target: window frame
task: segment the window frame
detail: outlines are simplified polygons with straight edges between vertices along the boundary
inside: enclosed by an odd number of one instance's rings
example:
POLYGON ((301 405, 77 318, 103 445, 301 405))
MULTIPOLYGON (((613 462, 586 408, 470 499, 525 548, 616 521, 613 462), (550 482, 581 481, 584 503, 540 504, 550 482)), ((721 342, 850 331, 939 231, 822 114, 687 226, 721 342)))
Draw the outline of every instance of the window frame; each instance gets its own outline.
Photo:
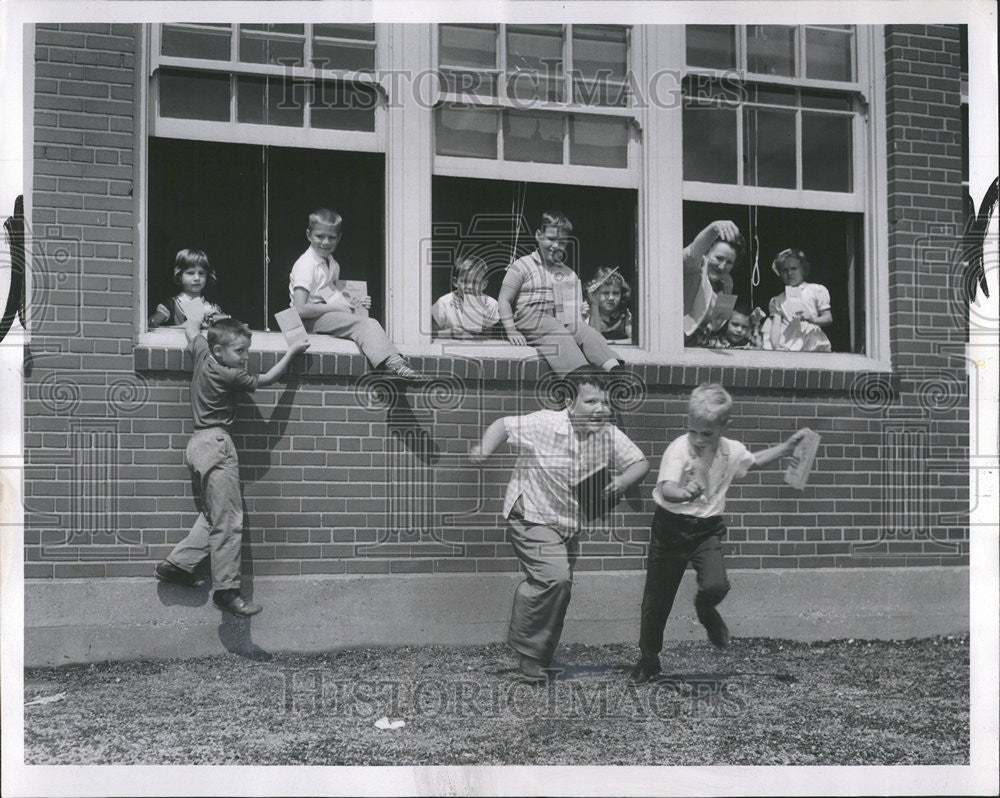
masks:
MULTIPOLYGON (((683 347, 681 292, 675 289, 681 278, 683 202, 703 190, 687 191, 675 142, 681 141, 681 112, 669 103, 632 102, 628 109, 578 106, 580 113, 634 114, 642 144, 634 162, 636 185, 621 186, 604 174, 614 169, 561 165, 549 176, 535 165, 504 162, 500 179, 567 184, 634 188, 638 189, 636 265, 637 296, 642 305, 636 332, 639 345, 610 345, 625 362, 710 367, 841 371, 890 370, 886 161, 885 78, 884 52, 879 48, 883 26, 859 26, 855 42, 857 75, 868 110, 867 121, 855 122, 855 191, 862 195, 865 298, 863 302, 867 348, 865 354, 708 350, 683 347)), ((385 154, 385 316, 387 332, 404 354, 518 360, 537 357, 535 349, 500 342, 432 340, 430 325, 431 289, 431 179, 433 174, 494 179, 499 175, 486 169, 436 169, 434 143, 434 105, 404 82, 397 97, 390 96, 379 133, 379 150, 385 154)), ((180 329, 147 330, 146 164, 152 107, 151 55, 160 46, 149 26, 143 26, 141 50, 144 64, 136 94, 141 112, 137 129, 138 214, 136 271, 141 300, 136 303, 137 342, 143 345, 185 347, 186 341, 180 329)), ((417 75, 437 69, 437 23, 376 25, 376 78, 385 86, 401 69, 417 75)), ((656 75, 684 74, 686 57, 683 25, 631 25, 630 66, 639 84, 646 88, 656 75)), ((352 341, 314 334, 311 352, 358 353, 352 341)), ((266 351, 285 351, 281 333, 255 331, 253 347, 266 351)), ((184 135, 199 139, 196 121, 184 135)), ((336 149, 350 149, 341 134, 336 149)), ((463 162, 492 163, 484 159, 458 158, 463 162)), ((730 186, 724 201, 733 202, 730 186)), ((243 137, 223 139, 243 144, 243 137)), ((439 96, 436 80, 432 97, 439 96)))

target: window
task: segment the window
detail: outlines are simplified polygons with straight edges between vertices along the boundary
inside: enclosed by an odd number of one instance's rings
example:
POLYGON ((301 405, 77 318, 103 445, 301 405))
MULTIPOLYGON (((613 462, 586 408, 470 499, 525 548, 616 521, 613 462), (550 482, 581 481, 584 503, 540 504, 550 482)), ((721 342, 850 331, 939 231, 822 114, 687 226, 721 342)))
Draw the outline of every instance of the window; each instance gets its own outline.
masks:
MULTIPOLYGON (((804 251, 812 267, 808 281, 830 288, 833 324, 825 330, 833 351, 861 353, 865 351, 864 219, 867 187, 865 140, 868 106, 857 55, 859 34, 855 26, 749 26, 687 26, 685 32, 685 72, 683 80, 683 181, 685 243, 692 241, 704 225, 718 218, 736 221, 748 243, 748 255, 732 272, 734 294, 745 312, 759 306, 766 314, 770 299, 783 293, 784 286, 770 269, 775 255, 788 248, 804 251)), ((688 338, 687 346, 706 346, 705 335, 688 338)))
MULTIPOLYGON (((307 213, 318 205, 332 206, 346 219, 337 255, 345 279, 367 280, 374 314, 405 353, 432 355, 455 350, 432 324, 432 304, 453 289, 456 262, 464 256, 481 256, 487 266, 486 294, 495 299, 508 263, 534 248, 534 228, 545 209, 561 209, 575 224, 569 258, 585 286, 600 268, 616 268, 631 290, 631 335, 611 340, 622 359, 642 363, 723 364, 699 337, 685 337, 681 251, 711 220, 732 219, 749 242, 749 255, 731 271, 737 301, 766 310, 785 287, 769 267, 778 251, 801 248, 813 266, 810 280, 829 289, 833 324, 825 330, 833 355, 733 351, 725 365, 864 368, 889 362, 887 312, 884 59, 878 28, 867 26, 669 26, 447 24, 327 25, 164 24, 147 27, 145 242, 149 309, 171 294, 169 267, 175 252, 184 247, 204 248, 220 276, 213 299, 263 333, 274 328, 273 313, 288 306, 288 271, 304 248, 307 213)), ((468 357, 526 357, 530 352, 508 346, 495 327, 457 349, 468 357)), ((316 350, 356 352, 352 343, 318 335, 316 350)), ((176 332, 153 331, 148 340, 180 340, 176 332)), ((282 346, 277 335, 259 339, 262 346, 282 346)))
POLYGON ((437 25, 437 60, 440 94, 434 114, 432 293, 435 298, 449 290, 455 258, 489 248, 489 293, 495 297, 507 264, 534 249, 534 231, 541 213, 553 207, 564 211, 574 224, 570 261, 585 284, 601 266, 617 267, 635 291, 639 140, 629 81, 632 57, 630 27, 597 25, 448 25, 437 25), (490 235, 498 236, 491 249, 487 243, 490 235))
POLYGON ((367 280, 374 318, 383 317, 383 245, 384 160, 380 116, 384 106, 381 89, 374 79, 376 50, 374 25, 242 25, 166 24, 155 28, 151 57, 151 112, 148 154, 148 284, 150 308, 177 292, 169 277, 174 254, 187 246, 205 250, 220 279, 210 298, 258 331, 273 328, 273 314, 289 305, 288 274, 294 260, 306 249, 307 214, 316 207, 334 205, 345 219, 345 234, 337 255, 347 278, 367 280))

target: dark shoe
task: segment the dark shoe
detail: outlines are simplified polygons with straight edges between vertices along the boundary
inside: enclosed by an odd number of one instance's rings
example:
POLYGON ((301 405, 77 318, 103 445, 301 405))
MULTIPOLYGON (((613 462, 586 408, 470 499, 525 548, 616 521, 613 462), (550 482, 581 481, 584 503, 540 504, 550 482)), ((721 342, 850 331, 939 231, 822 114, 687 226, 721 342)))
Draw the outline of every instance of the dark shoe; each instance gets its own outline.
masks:
POLYGON ((159 581, 181 585, 187 587, 199 587, 205 585, 205 580, 195 575, 176 566, 168 561, 164 560, 155 567, 154 574, 159 581))
POLYGON ((249 617, 258 613, 262 610, 262 606, 258 604, 246 601, 239 592, 239 590, 232 589, 228 590, 217 590, 213 595, 213 602, 219 609, 241 617, 249 617))
POLYGON ((542 662, 532 657, 521 655, 518 670, 519 677, 520 681, 529 684, 539 684, 544 683, 547 679, 542 662))
POLYGON ((730 640, 730 633, 723 619, 714 607, 702 613, 699 619, 707 629, 708 637, 711 643, 716 647, 722 649, 728 647, 730 640))
POLYGON ((649 681, 661 672, 661 666, 658 657, 654 658, 649 658, 642 656, 632 670, 629 677, 630 681, 635 684, 641 684, 649 681))

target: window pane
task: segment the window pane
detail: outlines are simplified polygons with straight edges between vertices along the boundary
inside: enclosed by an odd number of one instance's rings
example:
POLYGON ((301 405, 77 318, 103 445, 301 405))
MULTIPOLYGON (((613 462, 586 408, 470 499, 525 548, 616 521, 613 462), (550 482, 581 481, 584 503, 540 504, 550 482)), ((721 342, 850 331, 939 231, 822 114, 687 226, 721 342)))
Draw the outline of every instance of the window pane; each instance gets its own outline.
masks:
POLYGON ((574 25, 573 30, 573 68, 586 78, 603 77, 617 81, 625 81, 628 64, 628 43, 627 28, 619 26, 602 26, 574 25))
POLYGON ((627 73, 628 65, 628 29, 620 26, 600 26, 574 25, 573 33, 574 102, 590 105, 626 106, 628 101, 627 73))
POLYGON ((495 97, 497 93, 497 75, 482 72, 468 71, 443 70, 439 72, 440 87, 442 92, 483 97, 495 97))
POLYGON ((171 70, 159 70, 159 86, 160 116, 165 117, 229 122, 230 118, 230 77, 226 73, 222 75, 171 70))
POLYGON ((802 96, 802 103, 803 107, 828 110, 852 111, 853 107, 853 103, 852 98, 849 94, 840 92, 827 92, 811 90, 805 91, 804 89, 802 96))
POLYGON ((237 121, 245 123, 299 127, 303 126, 305 95, 309 87, 299 84, 294 84, 280 78, 260 78, 239 76, 237 82, 237 121))
POLYGON ((748 71, 760 74, 791 76, 795 75, 795 27, 751 25, 747 27, 747 55, 748 71))
POLYGON ((802 117, 803 161, 803 189, 849 192, 853 191, 852 170, 852 117, 837 115, 804 112, 802 117))
POLYGON ((504 159, 509 161, 555 163, 563 163, 563 117, 559 115, 534 114, 509 111, 504 115, 504 159))
POLYGON ((744 114, 744 181, 747 185, 796 189, 795 116, 795 112, 745 107, 744 114))
POLYGON ((321 81, 316 86, 310 108, 310 124, 312 128, 370 131, 375 130, 375 110, 379 101, 378 92, 372 87, 362 84, 344 81, 321 81))
POLYGON ((313 24, 312 31, 314 38, 327 38, 352 40, 374 44, 375 40, 375 26, 371 24, 313 24))
POLYGON ((619 168, 627 168, 628 121, 623 119, 592 116, 572 115, 570 119, 570 163, 575 164, 619 168))
POLYGON ((355 25, 319 24, 312 27, 313 34, 311 64, 319 69, 335 69, 353 71, 373 71, 375 67, 375 34, 374 25, 355 25))
POLYGON ((161 54, 165 56, 173 56, 215 60, 229 60, 231 48, 231 25, 197 25, 196 26, 178 25, 163 25, 161 29, 161 54))
POLYGON ((496 67, 496 25, 439 25, 439 65, 492 69, 496 67))
POLYGON ((303 65, 304 35, 304 25, 241 25, 239 40, 239 60, 251 63, 276 64, 299 66, 303 65))
POLYGON ((435 152, 440 155, 494 159, 498 158, 497 145, 497 133, 498 111, 471 108, 461 109, 443 107, 437 110, 436 121, 435 152))
POLYGON ((811 79, 847 81, 854 81, 853 56, 853 32, 843 33, 836 31, 813 29, 806 29, 806 76, 811 79))
POLYGON ((729 25, 689 25, 685 27, 686 47, 686 60, 688 65, 718 69, 730 69, 736 67, 735 26, 729 25))
POLYGON ((510 97, 522 100, 564 101, 564 86, 562 52, 562 27, 555 25, 535 25, 531 26, 507 26, 507 65, 508 77, 507 90, 510 97))
POLYGON ((374 43, 358 42, 340 42, 314 37, 313 42, 311 64, 320 69, 331 69, 364 72, 375 71, 375 52, 374 43))
POLYGON ((737 184, 737 119, 735 109, 717 108, 702 108, 694 106, 686 106, 683 111, 683 176, 685 180, 737 184))

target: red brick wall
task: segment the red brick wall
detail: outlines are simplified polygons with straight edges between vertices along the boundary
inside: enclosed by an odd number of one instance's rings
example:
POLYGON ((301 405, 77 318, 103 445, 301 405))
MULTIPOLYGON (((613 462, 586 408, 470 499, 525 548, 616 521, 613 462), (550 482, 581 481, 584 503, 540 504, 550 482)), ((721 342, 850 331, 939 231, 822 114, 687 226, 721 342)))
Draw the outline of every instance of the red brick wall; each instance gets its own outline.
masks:
MULTIPOLYGON (((802 493, 786 487, 777 468, 752 473, 733 489, 728 508, 730 566, 751 568, 843 566, 930 565, 968 562, 968 400, 963 349, 965 317, 955 298, 950 237, 961 218, 957 30, 949 27, 897 27, 886 29, 887 72, 890 320, 894 374, 883 376, 803 370, 716 369, 655 366, 636 368, 649 393, 621 416, 621 426, 650 458, 654 469, 631 504, 601 528, 585 532, 580 570, 642 568, 656 469, 665 444, 682 431, 685 393, 701 380, 721 380, 732 388, 738 405, 732 433, 753 448, 769 446, 804 423, 823 433, 823 443, 812 484, 802 493)), ((30 221, 34 240, 32 305, 35 315, 26 371, 25 434, 26 573, 27 577, 146 576, 195 519, 183 450, 191 428, 183 353, 135 346, 134 307, 144 301, 133 246, 139 188, 134 163, 136 30, 130 25, 38 26, 36 31, 34 180, 30 221)), ((498 455, 483 471, 466 466, 463 457, 486 425, 498 416, 537 409, 538 365, 441 358, 416 363, 442 378, 439 392, 413 390, 394 402, 376 401, 360 356, 312 355, 288 388, 266 388, 244 402, 234 436, 240 452, 247 513, 247 567, 257 574, 471 572, 516 569, 497 517, 512 458, 498 455)), ((265 369, 276 356, 254 354, 250 366, 265 369)))

